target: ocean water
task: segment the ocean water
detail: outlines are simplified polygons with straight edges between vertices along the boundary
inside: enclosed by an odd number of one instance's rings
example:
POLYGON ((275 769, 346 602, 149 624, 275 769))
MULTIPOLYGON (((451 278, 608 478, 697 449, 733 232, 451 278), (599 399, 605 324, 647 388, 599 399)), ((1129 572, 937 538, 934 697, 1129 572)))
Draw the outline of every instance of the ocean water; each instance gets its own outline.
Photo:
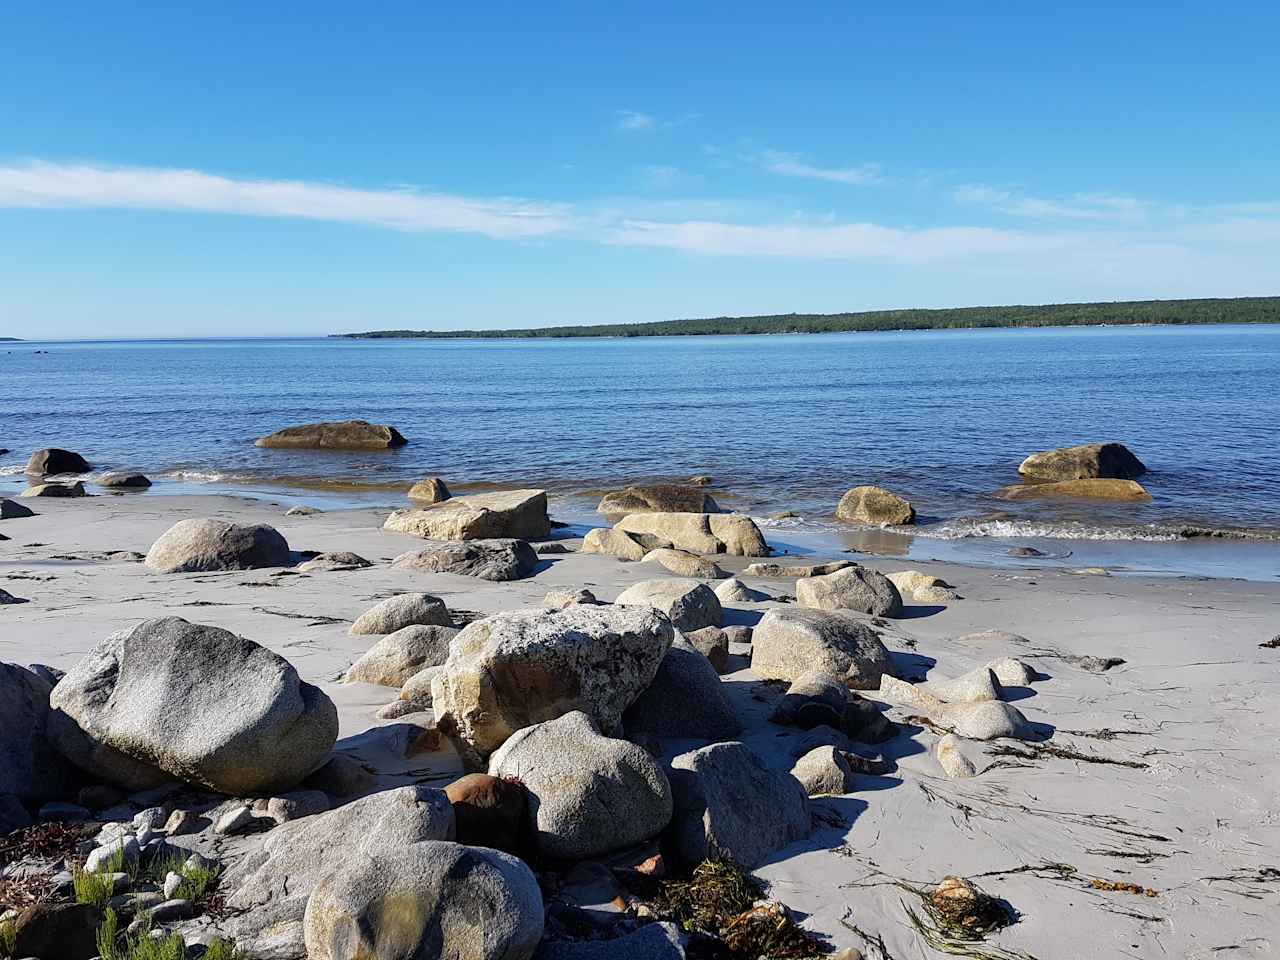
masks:
POLYGON ((910 497, 921 516, 913 541, 1154 543, 1180 541, 1190 526, 1266 543, 1280 534, 1280 326, 1221 326, 954 331, 742 337, 529 340, 360 341, 316 339, 0 343, 0 448, 0 488, 17 483, 29 451, 51 444, 76 449, 100 469, 137 467, 159 481, 152 491, 235 490, 333 505, 403 504, 404 489, 421 476, 439 474, 457 491, 507 486, 546 487, 558 513, 586 523, 600 492, 629 483, 711 474, 721 505, 760 516, 789 509, 802 517, 773 524, 775 536, 857 533, 830 518, 843 491, 860 483, 879 483, 910 497), (1018 481, 1017 464, 1035 450, 1097 440, 1124 441, 1146 464, 1150 505, 999 501, 991 492, 1018 481), (260 450, 252 440, 288 424, 352 417, 394 424, 411 442, 395 452, 355 453, 260 450))

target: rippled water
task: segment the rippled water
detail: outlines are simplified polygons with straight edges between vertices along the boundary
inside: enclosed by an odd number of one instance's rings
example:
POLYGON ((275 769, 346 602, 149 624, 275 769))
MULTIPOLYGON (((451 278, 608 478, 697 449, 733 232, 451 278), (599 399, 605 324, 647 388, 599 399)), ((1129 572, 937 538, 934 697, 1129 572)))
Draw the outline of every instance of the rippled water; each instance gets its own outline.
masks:
POLYGON ((809 522, 827 522, 843 490, 873 482, 901 491, 917 504, 925 536, 1046 536, 1112 539, 1169 538, 1183 525, 1280 530, 1280 326, 953 331, 801 336, 499 341, 259 340, 0 344, 0 448, 0 469, 18 473, 31 449, 54 444, 79 450, 98 468, 136 466, 155 476, 252 488, 298 487, 327 502, 400 502, 405 485, 427 474, 439 474, 459 489, 489 485, 546 486, 572 511, 586 512, 596 492, 630 482, 710 473, 722 504, 758 514, 795 509, 809 522), (1006 503, 989 497, 996 488, 1017 481, 1016 466, 1027 453, 1049 447, 1111 438, 1126 443, 1147 463, 1152 504, 1006 503), (369 454, 260 450, 251 441, 286 424, 349 417, 392 423, 412 441, 399 451, 369 454))

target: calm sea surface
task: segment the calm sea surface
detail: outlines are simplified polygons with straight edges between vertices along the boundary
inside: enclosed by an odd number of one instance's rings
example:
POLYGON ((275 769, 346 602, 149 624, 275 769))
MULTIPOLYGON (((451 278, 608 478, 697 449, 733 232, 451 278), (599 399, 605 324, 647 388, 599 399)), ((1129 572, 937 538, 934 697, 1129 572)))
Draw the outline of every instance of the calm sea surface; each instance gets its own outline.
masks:
POLYGON ((458 491, 496 486, 546 486, 561 514, 585 521, 599 491, 631 482, 712 474, 721 505, 759 515, 791 509, 803 517, 776 530, 837 529, 829 518, 843 490, 860 483, 882 484, 908 495, 921 514, 920 540, 1170 541, 1186 526, 1245 528, 1263 537, 1280 529, 1280 326, 1226 326, 918 332, 795 336, 553 340, 346 341, 318 339, 0 344, 0 437, 1 491, 14 484, 30 450, 54 444, 78 450, 98 468, 138 467, 159 480, 153 492, 226 489, 259 491, 328 505, 403 502, 403 488, 423 475, 440 474, 458 491), (1018 481, 1016 466, 1030 451, 1094 440, 1124 441, 1147 464, 1150 505, 1010 504, 989 496, 997 487, 1018 481), (292 423, 352 417, 393 424, 412 441, 399 451, 371 454, 259 450, 252 439, 292 423))

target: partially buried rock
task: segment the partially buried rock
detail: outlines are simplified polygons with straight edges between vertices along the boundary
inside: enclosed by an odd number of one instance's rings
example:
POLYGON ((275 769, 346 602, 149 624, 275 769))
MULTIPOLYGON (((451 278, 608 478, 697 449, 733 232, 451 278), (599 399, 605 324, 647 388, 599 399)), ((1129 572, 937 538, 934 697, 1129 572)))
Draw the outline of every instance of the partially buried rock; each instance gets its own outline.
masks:
POLYGON ((691 866, 708 859, 729 859, 745 871, 755 868, 774 852, 809 835, 811 827, 808 798, 802 785, 789 773, 768 769, 750 749, 740 742, 719 743, 676 757, 671 764, 671 781, 674 798, 674 811, 668 837, 680 860, 691 866))
POLYGON ((52 685, 45 679, 15 664, 0 663, 0 795, 13 795, 26 800, 39 800, 64 797, 73 791, 78 778, 75 771, 54 748, 45 735, 52 685))
POLYGON ((947 734, 939 739, 934 749, 934 755, 945 775, 950 779, 960 779, 972 777, 976 772, 975 765, 961 751, 960 746, 961 740, 953 734, 947 734))
POLYGON ((276 653, 227 631, 173 617, 148 621, 108 637, 71 669, 53 691, 48 733, 58 750, 87 772, 129 789, 145 789, 175 777, 232 795, 290 789, 324 762, 335 742, 338 727, 336 707, 320 689, 301 681, 293 667, 276 653))
POLYGON ((769 549, 759 529, 749 517, 734 514, 676 513, 633 513, 620 520, 614 527, 643 542, 645 537, 652 537, 658 540, 649 547, 670 546, 696 554, 723 554, 741 556, 769 556, 769 549))
POLYGON ((152 484, 149 478, 140 473, 120 472, 109 472, 99 477, 96 482, 102 487, 115 488, 141 489, 150 487, 152 484))
POLYGON ((1018 472, 1026 477, 1040 480, 1057 481, 1098 478, 1135 479, 1146 472, 1145 465, 1123 444, 1110 442, 1089 444, 1051 450, 1033 454, 1025 459, 1018 468, 1018 472))
POLYGON ((576 712, 517 731, 490 757, 489 772, 492 776, 514 779, 524 785, 532 797, 528 810, 532 838, 541 853, 557 859, 578 860, 598 856, 654 837, 670 822, 672 807, 670 786, 660 766, 644 749, 630 742, 603 736, 587 714, 576 712))
POLYGON ((660 484, 648 486, 633 486, 626 489, 605 494, 597 508, 598 512, 607 516, 617 516, 643 512, 716 514, 721 510, 713 498, 700 487, 705 485, 660 484))
POLYGON ((351 666, 344 679, 345 683, 362 682, 401 688, 412 677, 424 668, 442 665, 448 657, 450 640, 459 632, 456 628, 433 625, 410 625, 384 637, 351 666))
POLYGON ((1147 502, 1153 498, 1142 485, 1133 480, 1106 478, 1085 478, 1064 481, 1034 482, 1002 488, 994 493, 995 498, 1011 501, 1019 501, 1057 497, 1133 502, 1147 502))
POLYGON ((627 735, 634 737, 684 738, 704 740, 720 740, 738 736, 743 726, 733 709, 718 673, 706 657, 681 639, 676 639, 665 656, 654 679, 622 716, 627 735))
POLYGON ((364 558, 350 551, 323 552, 298 565, 296 569, 302 572, 332 572, 347 571, 371 567, 372 563, 364 558))
POLYGON ((458 842, 471 846, 489 847, 511 853, 519 853, 527 827, 528 792, 524 785, 513 779, 504 779, 483 773, 471 773, 462 777, 445 787, 445 793, 451 803, 456 821, 456 837, 458 842))
POLYGON ((599 601, 591 591, 584 588, 575 591, 567 589, 549 591, 544 598, 542 605, 556 609, 561 609, 580 604, 595 604, 599 601))
POLYGON ((411 534, 427 539, 447 541, 504 538, 536 539, 548 536, 550 532, 546 493, 542 490, 514 490, 452 498, 428 508, 394 511, 384 523, 384 528, 391 531, 411 534))
POLYGON ((485 960, 530 960, 544 932, 544 906, 536 877, 522 861, 499 851, 449 842, 427 841, 373 855, 358 856, 318 882, 306 906, 303 930, 308 960, 438 960, 442 958, 485 960))
POLYGON ((339 422, 324 422, 287 427, 255 441, 255 446, 266 448, 303 449, 369 450, 389 449, 405 445, 407 441, 394 427, 370 423, 363 420, 351 420, 339 422))
POLYGON ((832 574, 802 578, 796 582, 796 597, 800 606, 822 610, 848 610, 874 616, 899 617, 902 613, 902 598, 897 588, 883 575, 872 569, 855 565, 832 574))
POLYGON ((4 498, 0 500, 0 520, 13 519, 31 517, 36 515, 31 509, 11 499, 4 498))
POLYGON ((683 577, 703 579, 723 579, 729 575, 711 560, 686 551, 669 548, 660 548, 649 552, 642 558, 642 562, 656 562, 678 576, 683 577))
POLYGON ((467 625, 454 639, 443 672, 433 680, 433 702, 441 730, 453 740, 466 762, 475 768, 517 730, 579 709, 588 714, 605 735, 620 733, 622 714, 652 682, 675 636, 671 621, 651 608, 577 605, 558 611, 541 609, 499 614, 467 625))
POLYGON ((71 483, 52 482, 35 484, 24 489, 18 496, 25 498, 64 498, 83 497, 87 495, 82 481, 71 483))
POLYGON ((932 723, 966 739, 987 740, 999 738, 1034 739, 1032 728, 1024 715, 1010 704, 997 700, 974 702, 944 702, 926 690, 885 674, 876 697, 890 703, 922 712, 932 723))
POLYGON ((264 524, 242 525, 209 518, 194 518, 179 521, 152 544, 145 561, 148 568, 159 573, 200 572, 288 566, 290 562, 289 546, 284 537, 272 527, 264 524))
POLYGON ((804 788, 810 797, 825 795, 842 795, 852 792, 855 788, 854 770, 845 754, 831 746, 821 746, 807 753, 798 760, 791 772, 804 788))
POLYGON ((875 690, 892 667, 889 655, 875 630, 866 622, 850 614, 797 608, 769 610, 753 631, 752 671, 762 679, 796 680, 810 671, 819 671, 843 680, 852 689, 875 690))
POLYGON ((685 579, 653 579, 634 584, 617 597, 615 604, 625 606, 648 606, 661 611, 668 616, 678 630, 691 631, 710 626, 722 626, 723 612, 719 600, 711 589, 697 580, 685 579))
POLYGON ((408 497, 413 500, 426 503, 438 503, 450 499, 451 495, 444 481, 438 477, 428 477, 412 486, 408 493, 408 497))
POLYGON ((748 587, 740 580, 736 578, 731 578, 719 584, 713 590, 722 603, 754 603, 768 601, 774 599, 768 594, 748 587))
POLYGON ((841 560, 826 563, 810 564, 752 563, 743 571, 744 575, 768 578, 799 578, 825 575, 856 566, 852 561, 841 560))
POLYGON ((848 491, 842 498, 836 509, 837 518, 861 523, 874 524, 904 525, 914 523, 916 514, 912 505, 901 497, 885 489, 874 486, 858 486, 848 491))
POLYGON ((445 604, 440 598, 423 593, 406 593, 391 597, 382 601, 361 615, 352 625, 349 631, 351 635, 389 634, 408 626, 417 624, 428 625, 451 626, 452 620, 445 604))
POLYGON ((539 562, 536 554, 526 541, 515 539, 492 539, 447 543, 403 554, 394 559, 393 566, 404 569, 434 573, 448 573, 499 582, 522 579, 533 574, 539 562))
POLYGON ((45 448, 32 454, 26 467, 26 474, 33 476, 43 476, 63 474, 76 474, 88 472, 91 465, 78 453, 59 448, 45 448))
POLYGON ((629 561, 641 561, 648 552, 638 541, 623 531, 615 528, 596 528, 587 532, 583 542, 581 553, 606 555, 629 561))

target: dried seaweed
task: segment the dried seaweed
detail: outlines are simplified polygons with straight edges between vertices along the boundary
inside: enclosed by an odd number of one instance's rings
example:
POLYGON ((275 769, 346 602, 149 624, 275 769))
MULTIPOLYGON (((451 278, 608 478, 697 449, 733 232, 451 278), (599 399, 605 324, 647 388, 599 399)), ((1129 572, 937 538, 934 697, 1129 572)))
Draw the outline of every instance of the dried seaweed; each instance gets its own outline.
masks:
POLYGON ((1138 761, 1116 759, 1079 751, 1072 748, 1059 746, 1052 743, 1027 743, 1021 747, 1004 744, 993 746, 988 751, 989 755, 999 757, 1012 757, 1024 760, 1035 760, 1047 757, 1085 762, 1097 764, 1122 766, 1134 769, 1146 769, 1148 764, 1138 761))

